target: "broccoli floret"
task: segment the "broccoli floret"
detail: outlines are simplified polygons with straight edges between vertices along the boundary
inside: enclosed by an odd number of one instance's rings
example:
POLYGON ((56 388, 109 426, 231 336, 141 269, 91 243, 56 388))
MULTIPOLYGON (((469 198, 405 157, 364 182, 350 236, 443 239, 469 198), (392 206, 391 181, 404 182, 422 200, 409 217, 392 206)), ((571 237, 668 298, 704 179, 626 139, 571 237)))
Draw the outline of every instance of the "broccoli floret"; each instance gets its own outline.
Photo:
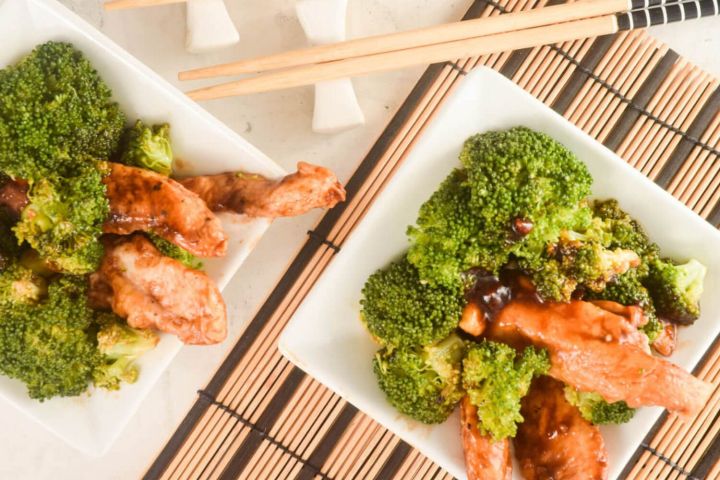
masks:
POLYGON ((30 398, 42 400, 57 396, 76 396, 87 389, 89 380, 99 358, 94 336, 90 332, 94 314, 87 304, 87 278, 78 276, 65 275, 54 278, 48 285, 46 298, 38 303, 0 304, 0 373, 26 383, 30 398))
POLYGON ((162 255, 172 258, 180 262, 187 267, 196 270, 201 269, 203 265, 199 259, 186 250, 154 234, 150 233, 149 238, 162 255))
POLYGON ((383 345, 392 347, 426 345, 444 338, 457 327, 462 312, 463 300, 459 289, 450 289, 421 282, 415 267, 404 258, 370 276, 363 287, 361 303, 361 317, 371 334, 383 345))
POLYGON ((590 193, 592 179, 585 165, 569 150, 547 135, 521 126, 504 131, 494 131, 473 136, 466 140, 459 158, 468 172, 468 183, 471 189, 470 208, 483 219, 484 234, 508 238, 515 220, 520 218, 535 224, 561 209, 574 208, 590 193))
POLYGON ((77 175, 69 176, 49 175, 42 179, 32 182, 28 193, 29 203, 22 213, 20 221, 13 229, 19 241, 26 241, 57 271, 79 274, 92 272, 97 269, 104 249, 98 240, 102 232, 102 226, 109 214, 109 203, 105 195, 106 188, 102 181, 103 176, 107 173, 107 165, 103 162, 79 164, 77 175))
POLYGON ((168 177, 172 172, 173 154, 170 139, 170 126, 166 124, 150 126, 145 125, 141 120, 137 120, 134 126, 126 131, 125 135, 121 162, 131 166, 150 169, 168 177))
POLYGON ((460 368, 466 344, 457 335, 453 334, 438 343, 424 347, 391 349, 386 348, 378 352, 373 361, 373 368, 380 387, 389 401, 398 411, 424 423, 430 424, 443 422, 451 413, 464 394, 462 390, 460 368))
POLYGON ((30 304, 37 303, 47 292, 47 286, 45 280, 30 269, 25 267, 18 263, 12 263, 3 270, 0 274, 0 309, 4 306, 8 307, 19 304, 30 304))
POLYGON ((112 314, 104 313, 96 321, 101 325, 97 334, 98 350, 103 357, 93 372, 93 381, 96 386, 110 390, 118 390, 122 382, 129 383, 134 383, 137 379, 139 371, 134 361, 143 354, 156 346, 160 338, 152 330, 141 330, 130 327, 119 318, 112 314))
POLYGON ((656 259, 650 263, 649 273, 645 283, 650 293, 659 316, 670 321, 684 325, 692 324, 700 315, 699 301, 703 291, 703 282, 707 270, 705 266, 693 258, 685 264, 677 264, 669 260, 656 259))
POLYGON ((408 252, 408 259, 418 270, 423 281, 445 286, 449 288, 456 288, 461 282, 461 273, 473 267, 482 267, 489 271, 497 271, 507 259, 507 248, 503 245, 498 246, 483 243, 486 238, 482 233, 482 221, 469 206, 471 192, 467 182, 467 172, 462 169, 455 169, 444 181, 433 195, 422 206, 415 226, 410 226, 407 232, 412 244, 408 252))
POLYGON ((0 71, 0 170, 13 177, 39 181, 49 175, 65 174, 68 169, 72 171, 79 160, 93 158, 108 159, 117 149, 124 126, 125 119, 117 104, 111 101, 111 91, 86 58, 69 43, 49 42, 39 46, 17 64, 0 71))
POLYGON ((565 396, 568 402, 578 408, 583 418, 596 425, 611 424, 619 424, 626 423, 632 419, 635 413, 635 409, 629 407, 626 402, 621 401, 610 403, 604 400, 602 396, 594 392, 581 392, 571 387, 565 386, 565 396))
POLYGON ((584 297, 589 300, 606 300, 613 301, 625 306, 638 306, 643 309, 644 314, 648 321, 641 329, 648 337, 651 344, 654 341, 663 329, 662 323, 658 320, 653 302, 647 289, 641 282, 638 270, 633 269, 619 276, 613 281, 607 284, 604 290, 597 292, 587 291, 584 297))
POLYGON ((513 347, 500 343, 484 340, 483 342, 470 347, 463 362, 463 385, 471 401, 478 409, 478 425, 482 434, 491 434, 496 441, 515 436, 517 429, 516 424, 524 420, 520 412, 522 398, 526 395, 534 376, 546 374, 550 367, 549 358, 545 350, 539 350, 533 347, 526 347, 519 357, 513 347))
MULTIPOLYGON (((617 248, 631 250, 638 254, 645 264, 657 255, 658 249, 657 245, 650 241, 641 225, 619 207, 617 200, 611 199, 607 200, 594 202, 593 207, 594 213, 596 217, 603 220, 604 224, 603 228, 609 233, 609 241, 608 248, 615 249, 617 248)), ((641 276, 646 273, 646 269, 641 269, 641 276)))

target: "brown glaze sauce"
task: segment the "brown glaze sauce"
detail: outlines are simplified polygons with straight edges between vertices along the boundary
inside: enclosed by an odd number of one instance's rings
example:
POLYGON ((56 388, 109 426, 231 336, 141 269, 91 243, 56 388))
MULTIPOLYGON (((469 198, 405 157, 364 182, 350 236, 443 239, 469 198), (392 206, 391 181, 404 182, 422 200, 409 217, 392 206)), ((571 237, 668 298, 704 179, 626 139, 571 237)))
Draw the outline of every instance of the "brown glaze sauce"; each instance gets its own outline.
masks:
POLYGON ((484 322, 492 322, 505 306, 514 300, 526 300, 542 303, 529 279, 520 271, 516 269, 503 269, 498 276, 491 274, 479 269, 473 269, 466 273, 471 280, 471 286, 465 291, 465 299, 470 304, 476 305, 481 310, 484 322))

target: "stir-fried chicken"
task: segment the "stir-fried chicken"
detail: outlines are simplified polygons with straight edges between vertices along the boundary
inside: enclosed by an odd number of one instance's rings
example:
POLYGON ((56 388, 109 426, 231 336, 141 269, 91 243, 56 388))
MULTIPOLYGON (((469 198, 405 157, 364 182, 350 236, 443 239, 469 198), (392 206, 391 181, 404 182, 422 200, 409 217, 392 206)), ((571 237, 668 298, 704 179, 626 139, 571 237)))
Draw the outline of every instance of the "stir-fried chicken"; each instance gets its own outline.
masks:
POLYGON ((528 480, 573 480, 581 478, 585 480, 603 480, 607 478, 607 454, 600 430, 582 417, 578 409, 565 400, 563 384, 549 377, 539 377, 534 380, 527 396, 523 399, 521 413, 524 419, 518 426, 518 431, 514 441, 515 452, 524 478, 528 480))
POLYGON ((461 433, 466 465, 468 480, 509 480, 512 476, 512 466, 510 458, 509 440, 495 441, 489 436, 481 434, 478 428, 478 420, 477 409, 471 402, 468 396, 465 396, 461 403, 461 433))
POLYGON ((110 216, 103 228, 105 233, 128 234, 138 231, 150 231, 183 248, 195 255, 203 257, 222 256, 227 252, 227 238, 218 219, 198 196, 191 192, 175 181, 152 171, 126 166, 116 163, 109 163, 112 172, 104 179, 110 204, 110 216))
POLYGON ((595 391, 610 402, 623 400, 631 407, 658 405, 684 416, 689 416, 701 410, 712 390, 711 385, 698 379, 666 360, 650 355, 647 351, 647 339, 627 318, 612 313, 588 302, 555 303, 543 304, 527 301, 515 301, 505 307, 491 326, 490 337, 513 344, 530 343, 548 350, 551 362, 550 375, 582 391, 595 391))
POLYGON ((142 329, 153 328, 176 335, 186 344, 211 344, 223 341, 227 334, 226 308, 220 292, 214 282, 203 272, 187 268, 178 261, 164 256, 141 234, 130 237, 114 239, 106 242, 106 249, 100 270, 92 276, 90 300, 98 307, 110 306, 115 313, 127 320, 128 325, 142 329))
POLYGON ((268 179, 259 175, 240 173, 226 173, 217 175, 193 177, 179 180, 185 187, 200 196, 213 211, 231 211, 254 217, 284 217, 300 215, 314 208, 330 208, 345 199, 345 191, 334 174, 328 169, 303 162, 298 162, 298 171, 279 180, 268 179))

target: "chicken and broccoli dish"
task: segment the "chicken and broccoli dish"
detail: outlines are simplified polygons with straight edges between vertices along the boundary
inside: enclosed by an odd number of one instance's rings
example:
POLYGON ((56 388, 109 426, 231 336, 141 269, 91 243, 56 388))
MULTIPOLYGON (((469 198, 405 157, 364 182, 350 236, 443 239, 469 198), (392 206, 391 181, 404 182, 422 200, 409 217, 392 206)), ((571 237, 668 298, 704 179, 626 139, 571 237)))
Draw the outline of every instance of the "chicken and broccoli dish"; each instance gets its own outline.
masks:
POLYGON ((136 360, 159 342, 158 331, 173 334, 186 344, 211 344, 223 341, 227 334, 226 304, 213 280, 201 270, 203 257, 223 257, 229 241, 216 212, 268 218, 299 215, 315 208, 328 208, 345 199, 345 190, 328 169, 300 162, 296 173, 274 180, 249 172, 230 172, 220 175, 173 179, 173 152, 169 124, 153 125, 127 118, 90 62, 69 43, 49 42, 38 46, 19 62, 0 71, 0 374, 25 382, 29 396, 39 400, 80 394, 92 386, 117 390, 123 382, 133 383, 139 375, 136 360))
POLYGON ((409 247, 402 257, 369 276, 361 293, 361 320, 380 348, 372 362, 377 380, 389 403, 403 414, 424 423, 443 423, 459 405, 467 472, 470 480, 507 479, 511 472, 510 441, 524 479, 566 478, 606 479, 607 453, 598 425, 627 423, 640 406, 660 406, 687 418, 702 409, 713 388, 664 358, 674 351, 680 326, 689 326, 699 318, 705 266, 692 258, 667 258, 615 199, 590 199, 592 178, 584 163, 562 145, 547 135, 522 127, 484 133, 466 139, 458 166, 420 208, 416 223, 408 228, 409 247))

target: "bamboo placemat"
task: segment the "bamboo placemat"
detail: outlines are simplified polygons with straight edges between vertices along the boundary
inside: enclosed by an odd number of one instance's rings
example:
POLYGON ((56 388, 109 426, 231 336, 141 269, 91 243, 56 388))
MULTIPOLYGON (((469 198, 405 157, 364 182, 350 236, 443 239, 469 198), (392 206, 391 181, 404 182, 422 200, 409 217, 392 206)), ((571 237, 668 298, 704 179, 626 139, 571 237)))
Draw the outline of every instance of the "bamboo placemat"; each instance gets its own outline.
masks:
MULTIPOLYGON (((501 72, 614 151, 714 225, 720 224, 720 83, 641 30, 626 33, 468 59, 430 66, 348 183, 348 202, 326 213, 272 293, 268 297, 210 383, 197 393, 199 398, 145 475, 146 479, 299 479, 447 479, 451 476, 382 427, 286 361, 277 350, 277 338, 290 317, 422 133, 440 105, 473 67, 484 64, 501 72)), ((661 417, 625 469, 623 479, 687 479, 720 478, 718 434, 720 430, 720 392, 719 388, 697 419, 687 424, 661 417)), ((545 0, 476 0, 466 18, 497 15, 507 11, 541 7, 545 0)), ((715 344, 695 373, 720 386, 720 347, 715 344)))

